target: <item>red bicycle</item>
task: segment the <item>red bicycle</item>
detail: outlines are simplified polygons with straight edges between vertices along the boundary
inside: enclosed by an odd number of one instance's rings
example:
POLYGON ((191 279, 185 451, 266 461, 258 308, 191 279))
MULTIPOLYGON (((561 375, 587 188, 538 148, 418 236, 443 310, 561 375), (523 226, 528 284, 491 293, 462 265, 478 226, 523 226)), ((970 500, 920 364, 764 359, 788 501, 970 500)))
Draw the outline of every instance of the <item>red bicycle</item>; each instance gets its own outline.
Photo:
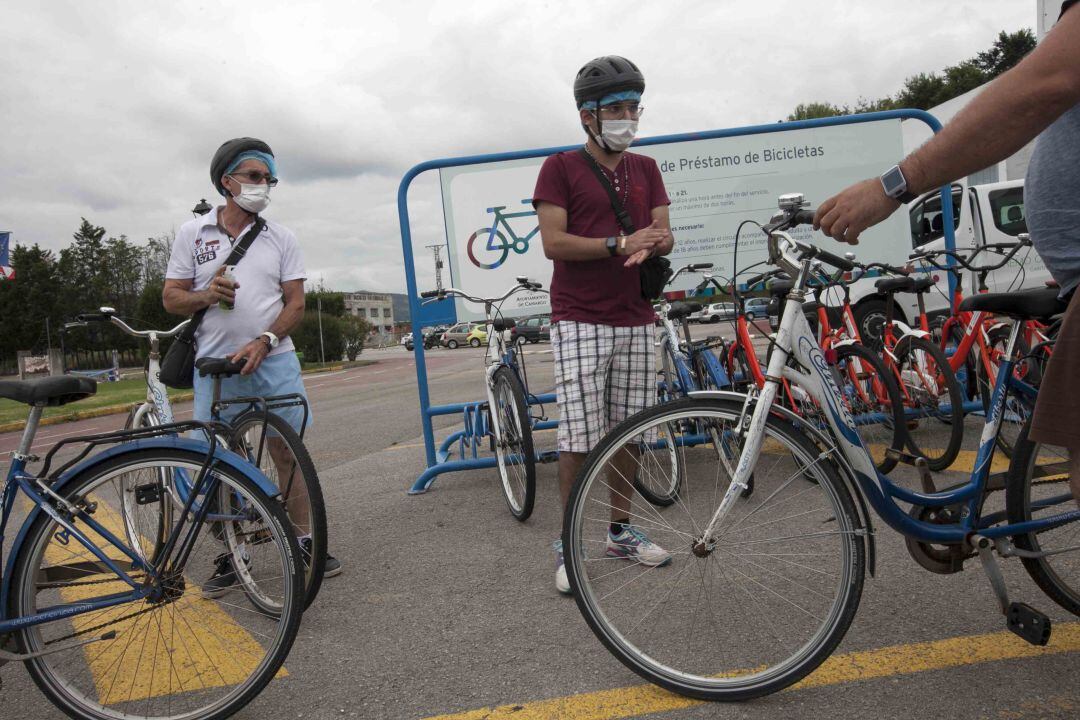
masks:
MULTIPOLYGON (((953 250, 916 251, 911 257, 929 267, 951 273, 954 278, 953 313, 947 317, 941 327, 940 348, 947 355, 949 365, 962 381, 968 398, 980 398, 984 412, 988 409, 999 367, 1005 358, 1011 323, 1000 320, 989 312, 960 310, 963 299, 962 278, 956 266, 969 270, 977 276, 979 294, 987 293, 986 275, 1008 264, 1021 248, 1030 246, 1029 236, 1021 233, 1017 243, 1000 243, 983 245, 966 257, 953 250), (985 266, 974 266, 971 261, 982 252, 1002 254, 1000 262, 985 266), (951 258, 955 265, 937 263, 939 257, 951 258)), ((1041 378, 1042 368, 1051 351, 1052 327, 1036 320, 1025 320, 1018 341, 1020 359, 1013 370, 1014 376, 1030 385, 1037 385, 1041 378)), ((1009 456, 1028 412, 1026 404, 1014 399, 1006 404, 1006 417, 997 441, 1003 452, 1009 456)), ((924 308, 920 305, 920 326, 929 332, 930 326, 924 308)))
MULTIPOLYGON (((898 460, 887 452, 890 448, 899 450, 904 447, 903 407, 899 390, 879 357, 852 338, 834 338, 823 345, 826 359, 830 366, 844 402, 860 429, 860 433, 880 472, 888 473, 896 466, 898 460)), ((728 373, 734 382, 742 381, 745 387, 763 388, 767 380, 750 335, 750 324, 743 311, 744 303, 736 287, 733 292, 737 308, 735 341, 729 346, 727 357, 728 373)), ((799 388, 782 379, 783 397, 788 406, 809 421, 822 422, 821 410, 817 403, 799 388)), ((779 271, 770 271, 747 281, 748 288, 766 281, 775 306, 782 308, 794 283, 779 271)), ((821 273, 821 281, 815 289, 818 301, 803 304, 804 311, 817 310, 820 335, 833 337, 828 317, 820 300, 820 294, 834 279, 821 273)))

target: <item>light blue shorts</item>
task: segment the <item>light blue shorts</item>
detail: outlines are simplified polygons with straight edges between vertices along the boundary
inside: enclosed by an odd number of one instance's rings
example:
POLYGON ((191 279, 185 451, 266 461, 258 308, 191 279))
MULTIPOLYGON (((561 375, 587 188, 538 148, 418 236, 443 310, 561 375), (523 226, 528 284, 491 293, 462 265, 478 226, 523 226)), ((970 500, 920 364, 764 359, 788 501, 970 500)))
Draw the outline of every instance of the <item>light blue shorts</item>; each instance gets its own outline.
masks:
MULTIPOLYGON (((248 376, 236 375, 222 379, 221 400, 239 397, 266 397, 297 393, 307 398, 303 384, 300 366, 296 353, 291 351, 267 357, 255 372, 248 376)), ((213 396, 213 377, 203 377, 196 369, 194 380, 194 420, 211 421, 211 407, 213 396)), ((281 416, 299 433, 303 419, 304 407, 300 405, 274 409, 275 414, 281 416)), ((229 423, 251 406, 246 403, 237 403, 227 406, 222 412, 220 420, 229 423)), ((312 416, 309 408, 307 422, 311 426, 312 416)))

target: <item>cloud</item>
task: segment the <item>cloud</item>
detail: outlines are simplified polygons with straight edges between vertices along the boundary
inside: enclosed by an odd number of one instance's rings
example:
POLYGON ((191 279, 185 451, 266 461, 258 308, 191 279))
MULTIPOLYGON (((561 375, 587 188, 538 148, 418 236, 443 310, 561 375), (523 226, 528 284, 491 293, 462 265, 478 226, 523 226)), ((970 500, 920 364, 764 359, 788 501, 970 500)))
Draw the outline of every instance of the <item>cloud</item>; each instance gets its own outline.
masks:
MULTIPOLYGON (((402 290, 405 286, 396 202, 399 179, 411 166, 428 159, 568 144, 581 140, 571 93, 573 74, 584 61, 598 54, 623 53, 644 68, 648 84, 642 132, 649 135, 775 122, 800 102, 823 100, 841 104, 896 93, 906 76, 958 62, 989 46, 999 31, 1035 25, 1031 4, 1000 0, 946 4, 921 0, 898 4, 831 2, 545 2, 509 4, 491 1, 466 3, 262 2, 255 12, 235 4, 49 2, 21 4, 0 26, 0 97, 4 98, 3 140, 0 146, 0 226, 13 230, 16 242, 59 249, 67 244, 81 217, 137 240, 179 227, 200 197, 218 201, 208 174, 209 157, 225 138, 251 134, 268 140, 278 154, 283 182, 274 192, 270 213, 300 237, 310 272, 336 289, 402 290)), ((443 239, 441 204, 434 173, 419 179, 409 195, 420 285, 434 277, 426 245, 443 239)))

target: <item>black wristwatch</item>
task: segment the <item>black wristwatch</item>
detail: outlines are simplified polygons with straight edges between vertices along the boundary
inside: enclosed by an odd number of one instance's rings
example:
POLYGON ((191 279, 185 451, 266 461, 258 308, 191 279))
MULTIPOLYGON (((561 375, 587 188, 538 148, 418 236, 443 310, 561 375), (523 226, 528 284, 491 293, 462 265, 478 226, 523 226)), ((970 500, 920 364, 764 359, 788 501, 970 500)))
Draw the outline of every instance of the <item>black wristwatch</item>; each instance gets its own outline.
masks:
POLYGON ((901 203, 909 203, 918 196, 908 191, 907 181, 899 165, 895 165, 879 177, 883 190, 887 196, 896 200, 901 203))
POLYGON ((606 239, 605 245, 611 257, 617 256, 618 252, 618 238, 615 236, 611 236, 606 239))

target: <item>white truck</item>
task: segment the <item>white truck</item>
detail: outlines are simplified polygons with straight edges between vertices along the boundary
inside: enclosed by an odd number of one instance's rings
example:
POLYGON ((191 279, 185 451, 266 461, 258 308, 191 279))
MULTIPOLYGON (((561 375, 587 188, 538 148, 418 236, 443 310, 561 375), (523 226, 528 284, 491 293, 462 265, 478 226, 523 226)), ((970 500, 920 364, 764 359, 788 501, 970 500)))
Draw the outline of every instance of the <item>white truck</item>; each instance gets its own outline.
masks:
MULTIPOLYGON (((978 185, 952 184, 953 220, 956 249, 961 252, 988 243, 1013 242, 1019 233, 1027 232, 1022 179, 978 185)), ((906 207, 910 222, 910 235, 903 250, 905 257, 915 246, 944 247, 944 221, 939 190, 918 197, 906 207)), ((1026 288, 1043 287, 1050 276, 1034 249, 1025 248, 1015 257, 1015 262, 987 276, 987 286, 990 292, 1007 292, 1026 288)), ((851 287, 851 301, 863 340, 874 341, 880 339, 885 312, 885 299, 875 289, 876 277, 857 280, 851 287)), ((947 315, 949 304, 947 273, 936 271, 937 291, 925 294, 928 313, 933 317, 947 315)), ((910 324, 917 321, 917 301, 913 294, 897 294, 897 320, 910 324)), ((879 253, 865 243, 854 248, 860 260, 871 263, 879 253)), ((965 296, 978 292, 977 279, 962 270, 963 290, 965 296)), ((880 255, 897 258, 898 248, 882 249, 880 255)), ((994 256, 988 255, 983 257, 988 265, 994 256)), ((839 298, 829 297, 826 302, 833 304, 839 298)))

